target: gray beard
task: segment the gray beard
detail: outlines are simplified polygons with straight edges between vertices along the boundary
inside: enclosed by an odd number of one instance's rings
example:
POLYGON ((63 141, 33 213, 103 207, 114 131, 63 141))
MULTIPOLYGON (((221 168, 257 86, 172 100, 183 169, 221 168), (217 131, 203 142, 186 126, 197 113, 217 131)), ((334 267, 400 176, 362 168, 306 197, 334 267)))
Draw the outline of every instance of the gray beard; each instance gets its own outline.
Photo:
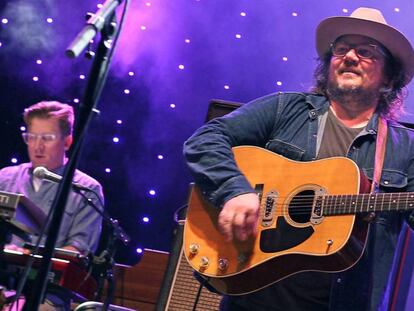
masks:
POLYGON ((329 81, 327 87, 327 93, 330 100, 333 100, 339 103, 345 104, 350 103, 355 103, 362 106, 369 106, 373 103, 378 102, 379 94, 378 90, 366 89, 361 88, 363 87, 357 87, 345 88, 338 86, 338 84, 332 81, 329 81))

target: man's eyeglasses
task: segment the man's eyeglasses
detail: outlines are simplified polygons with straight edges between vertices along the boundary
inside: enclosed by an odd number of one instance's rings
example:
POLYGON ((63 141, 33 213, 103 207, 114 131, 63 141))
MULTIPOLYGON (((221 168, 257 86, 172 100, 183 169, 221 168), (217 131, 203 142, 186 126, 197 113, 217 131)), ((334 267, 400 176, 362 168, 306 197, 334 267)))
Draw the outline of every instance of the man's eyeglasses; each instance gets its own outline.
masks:
POLYGON ((44 143, 48 143, 52 142, 56 140, 58 136, 55 134, 50 133, 42 134, 37 134, 26 132, 24 133, 22 133, 22 135, 23 139, 26 144, 30 144, 34 143, 39 139, 44 143))
POLYGON ((379 54, 386 58, 388 57, 387 52, 380 46, 373 44, 349 44, 342 42, 335 42, 331 44, 331 50, 333 55, 337 57, 344 57, 352 48, 358 57, 362 59, 372 59, 376 58, 379 54))

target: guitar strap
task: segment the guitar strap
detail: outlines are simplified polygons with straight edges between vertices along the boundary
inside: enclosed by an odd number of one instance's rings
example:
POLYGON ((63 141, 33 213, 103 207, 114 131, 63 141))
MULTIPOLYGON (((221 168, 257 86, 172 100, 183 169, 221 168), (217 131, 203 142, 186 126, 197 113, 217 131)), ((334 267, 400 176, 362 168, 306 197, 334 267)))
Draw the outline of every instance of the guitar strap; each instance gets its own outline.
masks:
POLYGON ((378 192, 379 188, 384 159, 385 155, 387 136, 387 122, 384 118, 380 116, 378 120, 378 129, 376 141, 376 146, 374 164, 374 170, 373 179, 371 187, 371 193, 375 193, 378 192))

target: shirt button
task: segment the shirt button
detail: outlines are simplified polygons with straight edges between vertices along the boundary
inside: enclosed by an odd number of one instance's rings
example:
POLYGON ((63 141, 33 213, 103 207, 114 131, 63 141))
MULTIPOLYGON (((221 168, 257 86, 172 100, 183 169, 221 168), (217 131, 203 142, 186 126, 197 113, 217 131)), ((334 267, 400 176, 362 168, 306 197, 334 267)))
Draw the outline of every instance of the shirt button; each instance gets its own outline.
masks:
POLYGON ((338 283, 341 283, 342 282, 341 278, 339 278, 335 281, 338 283))

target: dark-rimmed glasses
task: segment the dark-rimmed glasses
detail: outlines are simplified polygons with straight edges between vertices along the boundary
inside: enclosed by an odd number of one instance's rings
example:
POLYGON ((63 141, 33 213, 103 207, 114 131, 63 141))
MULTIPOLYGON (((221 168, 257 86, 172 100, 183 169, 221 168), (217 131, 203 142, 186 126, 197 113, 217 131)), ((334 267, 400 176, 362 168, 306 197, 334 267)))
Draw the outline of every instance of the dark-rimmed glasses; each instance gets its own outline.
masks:
POLYGON ((331 51, 334 56, 339 57, 344 57, 352 48, 358 57, 362 59, 372 59, 376 58, 379 54, 386 58, 388 57, 388 53, 381 46, 373 44, 349 44, 344 42, 338 41, 340 42, 335 42, 331 44, 331 51))
POLYGON ((54 141, 57 139, 58 135, 51 133, 40 134, 36 134, 28 132, 24 132, 26 133, 22 133, 22 135, 23 139, 26 144, 32 144, 36 142, 39 138, 43 143, 49 143, 54 141))

